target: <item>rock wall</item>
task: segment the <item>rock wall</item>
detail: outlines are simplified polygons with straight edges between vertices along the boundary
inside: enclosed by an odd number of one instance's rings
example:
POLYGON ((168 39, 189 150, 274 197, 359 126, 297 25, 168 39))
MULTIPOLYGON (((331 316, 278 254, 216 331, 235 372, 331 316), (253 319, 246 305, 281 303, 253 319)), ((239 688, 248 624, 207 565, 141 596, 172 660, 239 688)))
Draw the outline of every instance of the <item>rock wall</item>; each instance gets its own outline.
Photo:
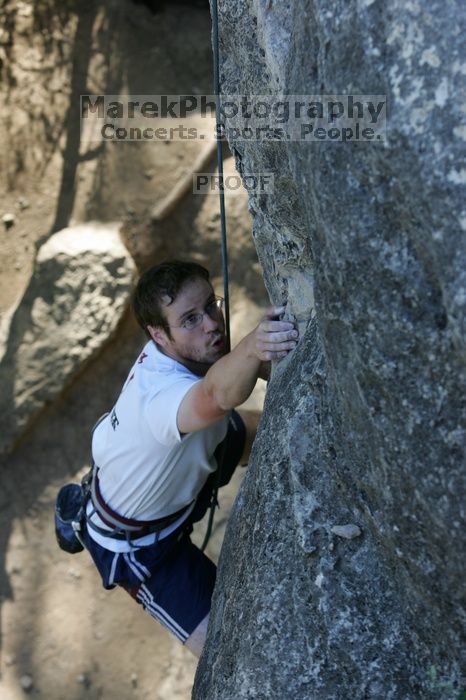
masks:
POLYGON ((251 698, 309 700, 456 698, 465 697, 465 409, 466 212, 464 205, 464 97, 465 56, 460 53, 466 15, 460 3, 355 0, 278 2, 274 0, 224 0, 219 7, 222 92, 226 94, 387 94, 388 109, 386 143, 230 141, 241 173, 275 173, 274 195, 250 194, 255 241, 272 301, 286 301, 301 330, 299 347, 274 371, 253 456, 226 533, 206 648, 199 664, 193 695, 196 700, 251 698))

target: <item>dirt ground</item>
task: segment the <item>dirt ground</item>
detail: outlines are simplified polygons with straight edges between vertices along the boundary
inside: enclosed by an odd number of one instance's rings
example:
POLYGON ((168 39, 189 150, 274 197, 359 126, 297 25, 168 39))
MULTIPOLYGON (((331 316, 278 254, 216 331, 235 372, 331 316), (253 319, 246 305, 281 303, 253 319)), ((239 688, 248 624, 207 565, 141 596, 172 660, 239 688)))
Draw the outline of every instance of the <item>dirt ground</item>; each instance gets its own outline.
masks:
MULTIPOLYGON (((14 222, 0 223, 0 318, 19 301, 33 270, 36 249, 54 231, 80 221, 122 221, 124 238, 140 269, 168 255, 183 255, 208 264, 221 294, 218 205, 214 197, 185 196, 170 216, 154 225, 150 213, 190 169, 202 146, 198 142, 83 144, 76 107, 79 94, 174 94, 211 91, 210 17, 203 3, 159 3, 154 14, 144 3, 79 1, 4 2, 0 19, 1 96, 5 106, 1 118, 1 217, 11 213, 14 222)), ((99 415, 110 408, 144 339, 128 312, 121 322, 117 336, 57 399, 44 410, 0 468, 0 699, 18 700, 27 694, 49 700, 143 699, 164 700, 189 698, 197 660, 121 591, 105 592, 85 552, 71 557, 57 549, 53 529, 53 509, 56 492, 65 481, 78 478, 89 463, 89 430, 99 415)), ((233 341, 252 328, 268 301, 251 238, 245 193, 227 200, 229 227, 233 341)), ((241 472, 223 496, 208 554, 217 559, 227 515, 241 479, 241 472)), ((266 387, 262 382, 248 405, 260 407, 266 387)), ((196 537, 201 540, 206 525, 201 523, 196 537)), ((230 157, 225 170, 233 172, 234 164, 230 157)))

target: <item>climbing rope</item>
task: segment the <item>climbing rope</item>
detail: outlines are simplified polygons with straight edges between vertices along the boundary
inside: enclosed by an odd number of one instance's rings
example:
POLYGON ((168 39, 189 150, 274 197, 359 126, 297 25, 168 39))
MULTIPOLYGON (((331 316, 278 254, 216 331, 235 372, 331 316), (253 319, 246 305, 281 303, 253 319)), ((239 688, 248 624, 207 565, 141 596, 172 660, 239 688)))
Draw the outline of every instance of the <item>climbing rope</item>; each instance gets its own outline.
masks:
MULTIPOLYGON (((213 53, 214 86, 216 107, 217 162, 219 181, 219 197, 221 232, 221 245, 223 280, 224 288, 226 345, 227 353, 231 348, 229 301, 229 282, 227 241, 225 207, 223 167, 223 154, 222 145, 223 125, 220 121, 220 89, 219 56, 218 15, 217 0, 212 0, 212 31, 213 53)), ((221 465, 224 458, 226 445, 224 441, 217 457, 218 464, 215 481, 212 491, 208 523, 201 551, 205 550, 212 532, 215 509, 218 505, 218 493, 221 477, 221 465)))
POLYGON ((227 352, 231 350, 230 327, 229 296, 229 281, 227 240, 224 190, 222 136, 223 136, 224 126, 220 121, 220 89, 219 56, 218 15, 218 9, 217 0, 212 0, 212 32, 213 54, 214 85, 216 108, 216 126, 217 148, 217 162, 219 181, 219 197, 221 232, 221 243, 223 276, 225 307, 225 323, 227 346, 227 352))

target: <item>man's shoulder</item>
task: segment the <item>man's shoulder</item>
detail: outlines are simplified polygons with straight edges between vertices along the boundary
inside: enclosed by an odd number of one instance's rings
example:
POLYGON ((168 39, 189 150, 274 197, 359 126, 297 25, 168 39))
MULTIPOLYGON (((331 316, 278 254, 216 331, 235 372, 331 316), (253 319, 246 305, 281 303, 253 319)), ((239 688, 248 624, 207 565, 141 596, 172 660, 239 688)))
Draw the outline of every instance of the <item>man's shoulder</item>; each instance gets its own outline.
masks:
POLYGON ((188 385, 198 382, 200 378, 195 375, 186 367, 174 359, 166 355, 150 340, 144 347, 138 357, 128 380, 137 377, 137 391, 150 398, 166 390, 170 390, 172 386, 181 384, 188 385))
POLYGON ((143 377, 147 373, 156 373, 162 375, 169 375, 176 372, 178 363, 171 358, 163 354, 152 340, 149 340, 144 346, 137 357, 132 368, 132 373, 139 371, 143 377))

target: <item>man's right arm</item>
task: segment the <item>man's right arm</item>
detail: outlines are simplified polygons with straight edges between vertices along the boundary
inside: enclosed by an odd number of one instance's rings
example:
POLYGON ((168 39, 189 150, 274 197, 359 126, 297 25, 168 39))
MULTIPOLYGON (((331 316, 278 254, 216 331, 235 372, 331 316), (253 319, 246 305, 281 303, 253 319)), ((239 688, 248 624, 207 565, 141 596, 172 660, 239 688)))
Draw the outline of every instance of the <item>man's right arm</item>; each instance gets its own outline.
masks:
POLYGON ((209 369, 204 378, 190 389, 179 406, 177 417, 177 425, 180 433, 189 433, 205 428, 229 413, 230 410, 244 402, 252 392, 258 378, 262 361, 283 359, 296 345, 297 332, 291 322, 276 320, 284 308, 274 307, 269 310, 264 318, 254 330, 242 339, 232 351, 220 359, 209 369))

